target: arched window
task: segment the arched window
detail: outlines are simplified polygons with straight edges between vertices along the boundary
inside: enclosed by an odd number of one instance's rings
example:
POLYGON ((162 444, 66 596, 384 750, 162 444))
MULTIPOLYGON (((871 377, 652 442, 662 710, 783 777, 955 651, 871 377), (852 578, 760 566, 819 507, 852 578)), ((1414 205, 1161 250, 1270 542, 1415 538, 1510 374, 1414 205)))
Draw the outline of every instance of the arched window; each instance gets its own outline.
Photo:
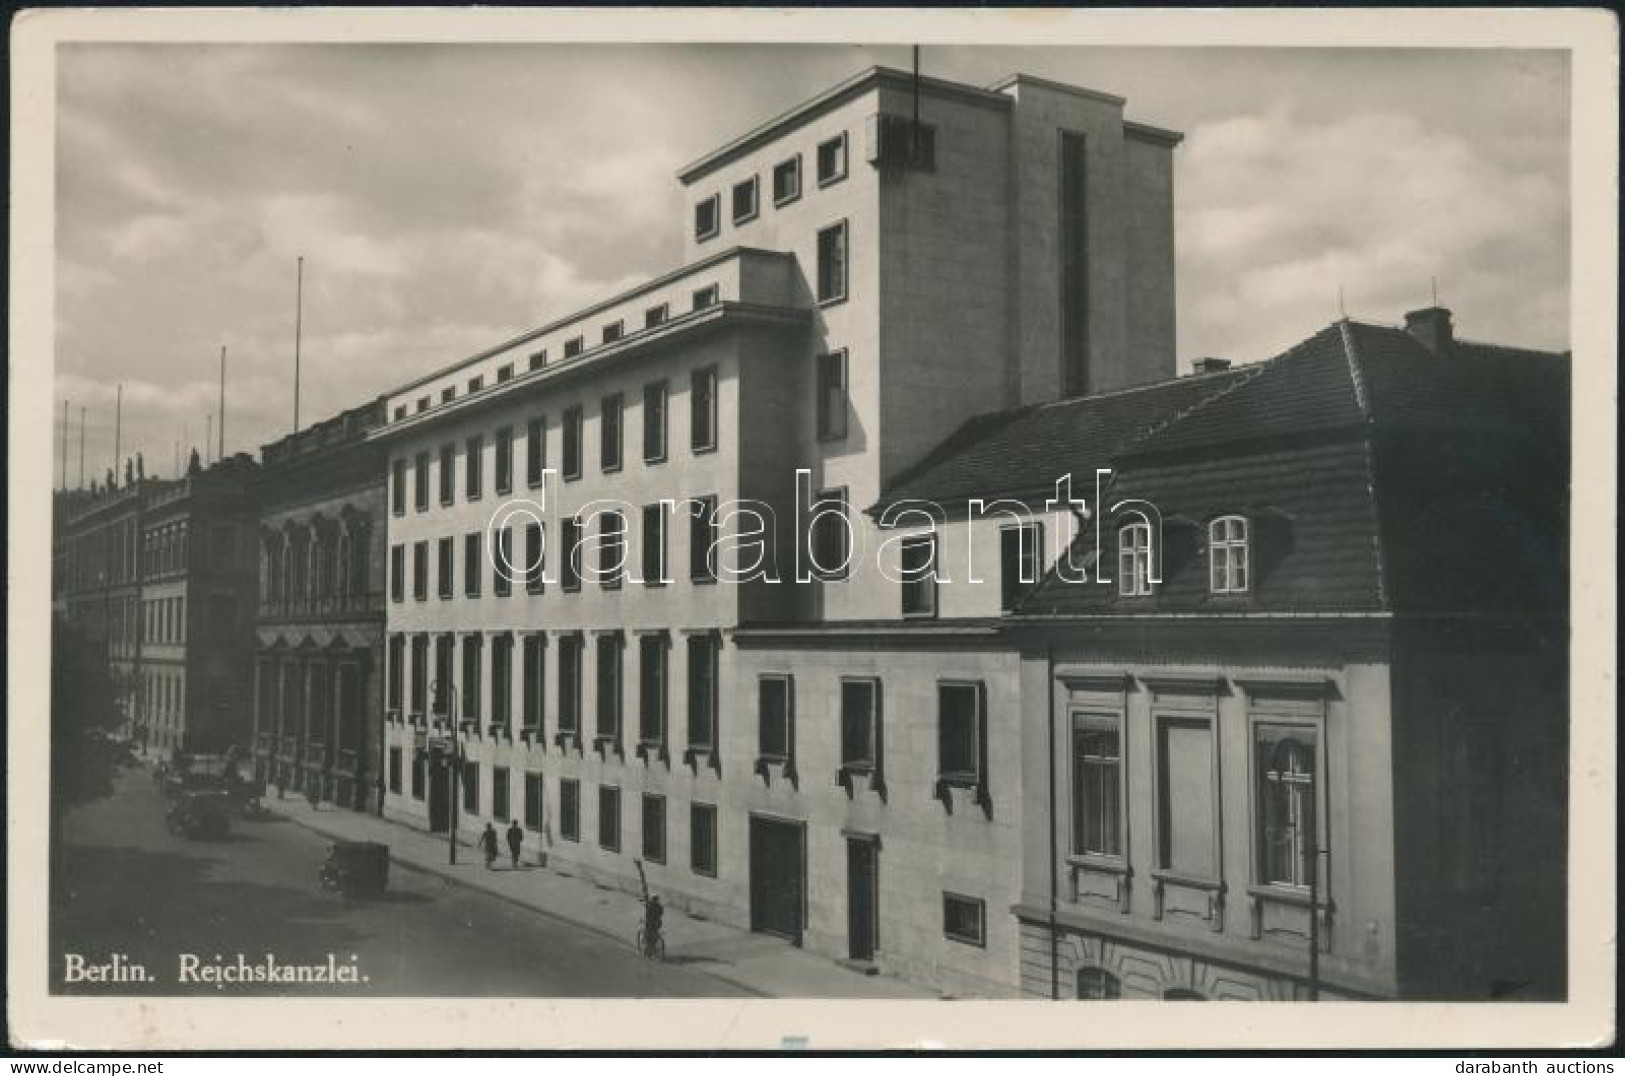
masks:
POLYGON ((1260 863, 1263 883, 1307 888, 1316 850, 1315 769, 1314 734, 1311 730, 1263 726, 1259 728, 1260 863))
POLYGON ((1117 977, 1100 968, 1087 967, 1077 970, 1077 998, 1097 1000, 1116 999, 1121 997, 1121 984, 1117 977))
POLYGON ((1142 596, 1151 594, 1151 528, 1148 522, 1140 521, 1126 524, 1119 529, 1119 593, 1125 596, 1142 596))
POLYGON ((1248 519, 1237 515, 1229 515, 1214 519, 1209 524, 1210 592, 1214 594, 1231 594, 1246 593, 1250 586, 1250 556, 1248 519))
POLYGON ((333 587, 333 593, 339 597, 347 597, 352 593, 353 587, 351 576, 353 567, 352 558, 352 538, 349 525, 345 524, 341 530, 338 542, 336 564, 336 576, 333 587))

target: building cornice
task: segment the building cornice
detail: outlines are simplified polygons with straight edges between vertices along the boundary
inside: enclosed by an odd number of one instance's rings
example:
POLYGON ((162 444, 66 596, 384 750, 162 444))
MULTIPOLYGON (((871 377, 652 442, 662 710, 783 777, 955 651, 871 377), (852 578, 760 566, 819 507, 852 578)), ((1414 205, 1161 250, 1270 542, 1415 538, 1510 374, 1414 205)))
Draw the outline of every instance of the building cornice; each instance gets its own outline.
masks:
MULTIPOLYGON (((757 148, 774 140, 789 130, 807 123, 884 84, 892 88, 912 90, 914 82, 913 74, 893 68, 875 67, 859 73, 770 120, 683 167, 678 172, 679 183, 687 186, 757 148)), ((919 82, 921 89, 930 95, 994 109, 1009 109, 1012 100, 1000 93, 946 80, 922 76, 919 82)))
POLYGON ((1123 125, 1124 136, 1168 148, 1173 148, 1180 144, 1185 137, 1182 133, 1133 121, 1125 121, 1123 125))
POLYGON ((578 357, 553 363, 483 390, 370 431, 367 443, 391 442, 511 401, 516 395, 600 370, 609 364, 626 360, 651 350, 672 346, 695 334, 740 327, 801 328, 810 320, 811 312, 807 309, 726 301, 673 318, 654 329, 642 331, 597 348, 578 357))

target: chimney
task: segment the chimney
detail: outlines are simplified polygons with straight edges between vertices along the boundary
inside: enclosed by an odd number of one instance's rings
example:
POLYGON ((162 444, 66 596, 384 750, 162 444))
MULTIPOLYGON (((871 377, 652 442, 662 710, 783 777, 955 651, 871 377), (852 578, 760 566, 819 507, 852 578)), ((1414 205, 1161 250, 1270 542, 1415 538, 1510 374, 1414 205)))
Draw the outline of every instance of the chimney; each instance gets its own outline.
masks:
POLYGON ((1453 347, 1453 333, 1450 310, 1437 305, 1405 313, 1405 330, 1431 352, 1440 356, 1448 356, 1453 347))
POLYGON ((1192 376, 1227 371, 1232 365, 1230 360, 1216 357, 1203 357, 1192 361, 1191 370, 1192 376))

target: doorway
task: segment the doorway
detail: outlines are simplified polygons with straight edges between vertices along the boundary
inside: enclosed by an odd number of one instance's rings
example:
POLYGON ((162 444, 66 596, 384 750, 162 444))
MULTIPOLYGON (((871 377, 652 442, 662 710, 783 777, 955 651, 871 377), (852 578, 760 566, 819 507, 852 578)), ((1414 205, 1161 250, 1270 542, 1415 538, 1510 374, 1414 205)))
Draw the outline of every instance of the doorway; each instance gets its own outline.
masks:
POLYGON ((873 961, 878 943, 878 840, 871 836, 848 836, 847 841, 849 959, 861 961, 873 961))
POLYGON ((449 831, 451 805, 450 768, 443 759, 432 757, 426 766, 429 787, 428 794, 429 825, 431 832, 442 833, 449 831))
POLYGON ((749 834, 751 930, 781 937, 800 946, 803 932, 804 827, 800 823, 752 815, 749 834))

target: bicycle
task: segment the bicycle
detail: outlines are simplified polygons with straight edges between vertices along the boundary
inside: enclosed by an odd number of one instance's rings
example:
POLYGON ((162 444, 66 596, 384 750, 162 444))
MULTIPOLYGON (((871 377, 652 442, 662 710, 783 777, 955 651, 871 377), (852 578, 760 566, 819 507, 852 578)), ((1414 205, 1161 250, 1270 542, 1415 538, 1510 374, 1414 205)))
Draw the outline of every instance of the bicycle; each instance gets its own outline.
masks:
POLYGON ((663 936, 663 932, 657 929, 650 939, 646 927, 640 927, 637 932, 635 944, 638 952, 647 959, 664 962, 665 957, 665 940, 663 936))

